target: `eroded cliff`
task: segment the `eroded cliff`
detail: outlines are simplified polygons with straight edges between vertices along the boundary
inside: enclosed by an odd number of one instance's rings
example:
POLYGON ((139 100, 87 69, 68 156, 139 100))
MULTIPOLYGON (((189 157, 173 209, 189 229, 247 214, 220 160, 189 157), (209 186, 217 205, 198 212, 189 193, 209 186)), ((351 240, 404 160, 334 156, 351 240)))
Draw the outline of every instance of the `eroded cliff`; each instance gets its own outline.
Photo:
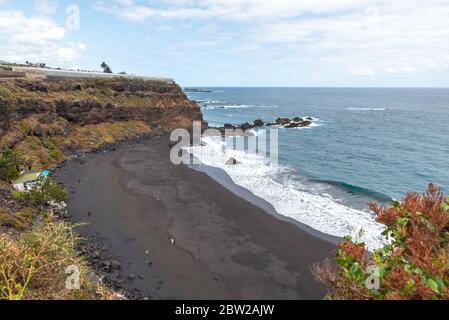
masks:
POLYGON ((193 121, 202 120, 202 114, 196 103, 189 100, 180 87, 174 83, 136 79, 63 79, 31 80, 25 79, 4 81, 0 82, 0 149, 12 149, 21 160, 25 169, 51 168, 67 158, 71 153, 89 151, 100 147, 105 144, 113 143, 156 131, 167 131, 177 128, 189 128, 193 121))

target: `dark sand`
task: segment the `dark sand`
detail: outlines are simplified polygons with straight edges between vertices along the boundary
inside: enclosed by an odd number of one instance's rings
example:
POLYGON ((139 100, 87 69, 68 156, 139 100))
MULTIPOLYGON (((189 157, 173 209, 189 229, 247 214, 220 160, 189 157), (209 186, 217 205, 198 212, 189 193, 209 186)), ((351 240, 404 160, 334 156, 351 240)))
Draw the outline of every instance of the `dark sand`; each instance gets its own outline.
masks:
POLYGON ((148 291, 157 299, 322 299, 326 291, 314 278, 309 269, 313 264, 331 256, 334 245, 311 234, 292 223, 278 219, 261 208, 234 194, 204 173, 193 170, 185 166, 174 166, 170 161, 168 139, 158 138, 153 141, 135 145, 124 145, 116 150, 97 155, 88 155, 84 164, 75 161, 66 163, 58 174, 58 180, 65 184, 70 193, 69 209, 73 220, 90 224, 78 230, 84 235, 97 234, 108 241, 113 252, 121 257, 121 277, 125 280, 123 287, 128 290, 137 289, 143 292, 148 291), (137 275, 133 281, 126 280, 129 274, 137 275))

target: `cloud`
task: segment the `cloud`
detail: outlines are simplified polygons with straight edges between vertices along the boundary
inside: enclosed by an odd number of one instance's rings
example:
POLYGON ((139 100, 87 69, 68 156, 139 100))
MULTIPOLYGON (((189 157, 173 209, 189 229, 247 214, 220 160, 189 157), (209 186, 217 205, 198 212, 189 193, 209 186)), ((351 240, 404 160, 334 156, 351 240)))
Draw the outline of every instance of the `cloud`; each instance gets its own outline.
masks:
POLYGON ((56 13, 58 8, 58 0, 35 0, 34 3, 36 11, 41 14, 46 15, 51 15, 56 13))
POLYGON ((449 68, 449 2, 445 0, 429 0, 424 2, 420 0, 394 1, 382 0, 280 0, 275 1, 257 0, 166 0, 162 1, 115 0, 111 2, 97 1, 93 7, 97 10, 131 22, 162 22, 167 27, 171 21, 188 20, 203 24, 219 21, 237 25, 239 30, 234 36, 235 48, 230 48, 228 52, 237 52, 250 54, 263 50, 268 57, 282 51, 285 61, 306 61, 322 68, 339 67, 350 75, 359 76, 385 75, 442 70, 449 68))
POLYGON ((80 56, 80 52, 86 49, 85 45, 81 43, 65 43, 66 34, 65 29, 47 18, 41 17, 27 17, 20 11, 0 11, 0 51, 2 59, 13 61, 22 62, 26 60, 38 62, 44 61, 56 63, 71 62, 77 60, 80 56))
POLYGON ((269 24, 259 25, 252 29, 252 41, 256 41, 266 44, 276 44, 294 45, 301 48, 302 52, 310 56, 315 56, 319 60, 347 66, 350 73, 356 75, 373 75, 378 72, 387 74, 400 73, 425 72, 431 69, 445 69, 449 66, 447 58, 449 50, 449 3, 440 1, 429 1, 424 5, 410 0, 407 5, 380 5, 370 10, 355 11, 334 16, 328 16, 296 21, 285 21, 269 24))
POLYGON ((282 18, 291 18, 303 13, 325 13, 339 11, 361 6, 370 0, 279 0, 275 1, 257 0, 175 0, 153 1, 151 5, 144 1, 122 0, 113 0, 111 1, 96 1, 94 8, 99 11, 111 14, 129 21, 138 22, 147 21, 151 19, 197 19, 201 20, 212 19, 227 20, 245 22, 253 20, 270 20, 282 18))

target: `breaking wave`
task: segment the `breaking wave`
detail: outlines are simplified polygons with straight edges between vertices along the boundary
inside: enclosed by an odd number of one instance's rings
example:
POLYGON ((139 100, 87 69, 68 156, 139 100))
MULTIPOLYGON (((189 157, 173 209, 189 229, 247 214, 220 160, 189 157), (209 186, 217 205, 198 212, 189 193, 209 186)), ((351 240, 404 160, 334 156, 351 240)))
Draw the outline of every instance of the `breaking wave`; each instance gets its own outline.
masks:
POLYGON ((205 165, 222 169, 230 176, 234 183, 243 187, 250 191, 255 195, 269 202, 279 214, 292 218, 319 231, 334 236, 341 237, 349 235, 355 237, 361 234, 361 239, 371 248, 379 248, 384 242, 384 238, 380 235, 383 230, 383 226, 377 223, 372 213, 367 210, 360 210, 352 208, 343 204, 329 194, 320 192, 321 188, 312 182, 308 182, 292 178, 291 174, 292 170, 287 166, 275 166, 267 164, 267 159, 247 152, 234 150, 224 151, 225 142, 219 137, 206 137, 203 141, 203 146, 196 146, 185 149, 191 154, 200 160, 205 165), (225 165, 231 157, 238 161, 239 165, 225 165))

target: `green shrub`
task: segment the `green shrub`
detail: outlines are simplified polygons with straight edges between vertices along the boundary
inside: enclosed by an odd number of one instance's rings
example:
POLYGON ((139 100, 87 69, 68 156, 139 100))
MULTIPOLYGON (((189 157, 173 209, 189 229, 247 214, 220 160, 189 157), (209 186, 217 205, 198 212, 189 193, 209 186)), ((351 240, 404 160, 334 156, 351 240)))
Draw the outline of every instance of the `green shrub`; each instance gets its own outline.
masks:
POLYGON ((67 201, 68 197, 67 191, 66 191, 64 187, 59 184, 55 181, 49 178, 45 182, 42 187, 41 192, 43 195, 44 200, 49 201, 53 200, 57 202, 67 201))
POLYGON ((19 161, 14 153, 14 152, 8 150, 0 153, 0 180, 7 181, 9 182, 18 178, 20 174, 19 169, 18 171, 19 161))
POLYGON ((13 191, 11 194, 12 198, 15 200, 25 200, 29 197, 27 197, 27 193, 18 191, 13 191))
POLYGON ((64 187, 59 184, 51 178, 47 178, 43 184, 28 192, 12 191, 11 196, 16 200, 32 200, 38 203, 45 203, 51 201, 60 202, 67 201, 68 197, 67 192, 64 187))
POLYGON ((23 193, 21 196, 37 202, 42 203, 50 201, 54 201, 58 202, 67 201, 68 196, 66 191, 64 187, 63 187, 51 178, 47 178, 41 186, 34 189, 27 193, 23 193))

